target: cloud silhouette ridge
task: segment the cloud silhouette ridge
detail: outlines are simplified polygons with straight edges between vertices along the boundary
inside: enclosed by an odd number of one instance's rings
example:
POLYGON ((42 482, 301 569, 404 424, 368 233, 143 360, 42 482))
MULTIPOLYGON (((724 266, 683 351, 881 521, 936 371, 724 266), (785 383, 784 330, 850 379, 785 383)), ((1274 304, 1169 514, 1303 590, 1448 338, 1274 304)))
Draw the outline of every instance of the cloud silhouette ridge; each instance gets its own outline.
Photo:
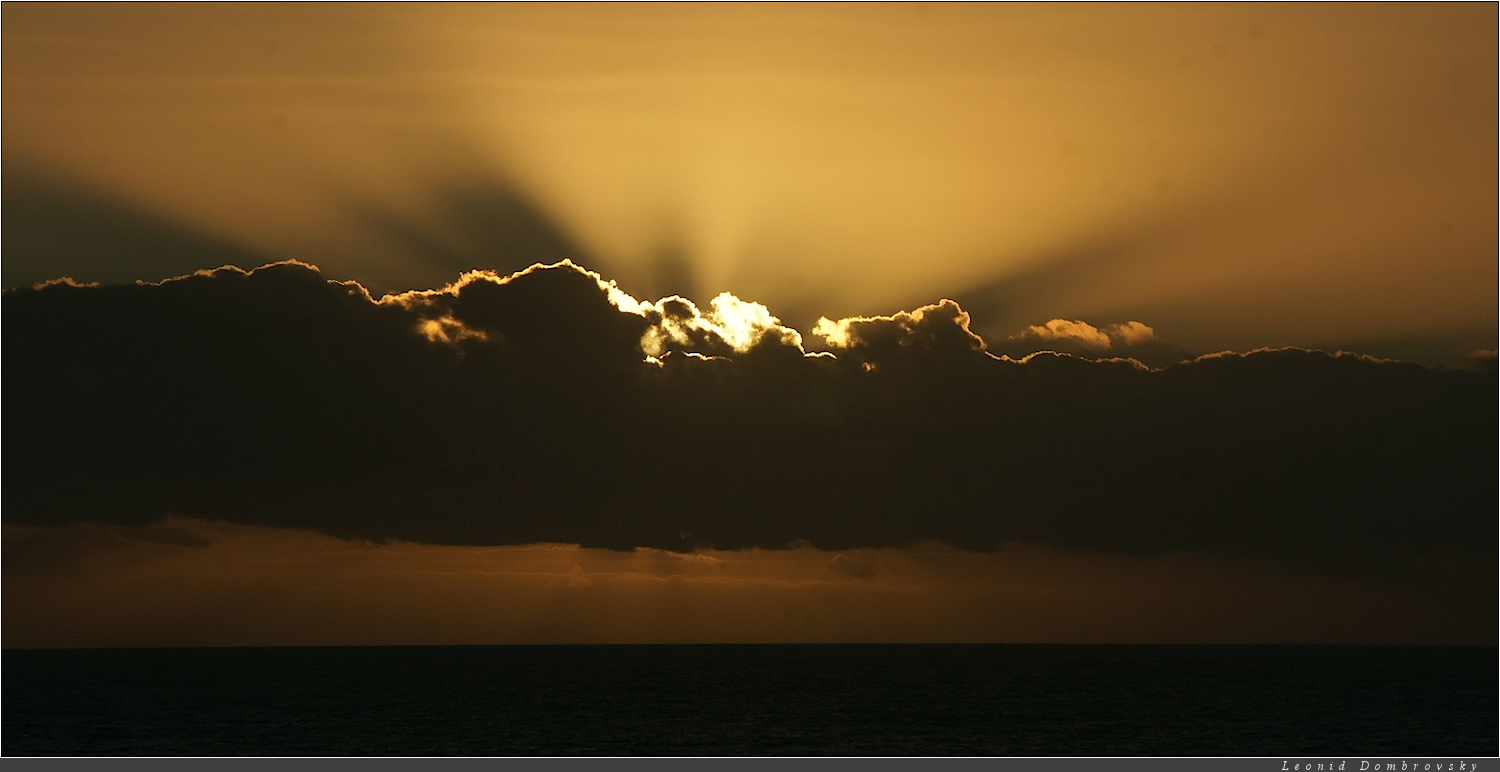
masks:
MULTIPOLYGON (((230 266, 149 284, 90 286, 62 281, 4 293, 5 424, 4 509, 6 521, 50 525, 74 522, 149 523, 174 515, 312 529, 348 538, 459 544, 571 543, 616 549, 781 548, 802 543, 835 550, 937 541, 977 551, 1020 540, 1107 552, 1215 551, 1351 564, 1425 551, 1488 551, 1495 541, 1495 371, 1446 371, 1352 355, 1289 348, 1209 355, 1157 370, 1126 357, 1092 359, 1045 351, 1017 359, 992 353, 954 300, 886 316, 823 320, 812 330, 832 352, 807 352, 803 337, 759 305, 724 292, 705 308, 679 296, 643 303, 595 273, 566 261, 509 275, 472 271, 442 289, 373 297, 356 283, 326 280, 315 266, 289 260, 247 271, 230 266)), ((1154 330, 1136 321, 1095 333, 1139 342, 1154 340, 1154 330)))

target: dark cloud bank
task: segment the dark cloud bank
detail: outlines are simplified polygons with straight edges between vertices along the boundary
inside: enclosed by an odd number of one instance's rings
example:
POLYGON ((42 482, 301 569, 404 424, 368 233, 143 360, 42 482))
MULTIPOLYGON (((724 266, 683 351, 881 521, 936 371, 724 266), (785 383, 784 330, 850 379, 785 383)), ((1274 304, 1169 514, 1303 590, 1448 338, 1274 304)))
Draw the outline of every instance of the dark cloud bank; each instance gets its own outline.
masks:
POLYGON ((1299 349, 1213 355, 1153 371, 1133 361, 1037 354, 1020 361, 991 355, 951 300, 901 315, 818 324, 831 353, 805 354, 801 335, 727 294, 703 309, 681 298, 639 304, 573 264, 534 268, 508 279, 475 272, 448 289, 372 299, 358 284, 327 281, 311 266, 286 262, 246 272, 228 267, 155 284, 82 286, 61 282, 4 293, 4 515, 7 522, 54 524, 81 521, 139 524, 177 515, 319 530, 342 537, 458 544, 572 543, 611 548, 883 547, 933 540, 982 551, 1012 540, 1121 553, 1202 550, 1361 566, 1421 553, 1493 554, 1496 545, 1497 381, 1494 366, 1459 372, 1299 349))

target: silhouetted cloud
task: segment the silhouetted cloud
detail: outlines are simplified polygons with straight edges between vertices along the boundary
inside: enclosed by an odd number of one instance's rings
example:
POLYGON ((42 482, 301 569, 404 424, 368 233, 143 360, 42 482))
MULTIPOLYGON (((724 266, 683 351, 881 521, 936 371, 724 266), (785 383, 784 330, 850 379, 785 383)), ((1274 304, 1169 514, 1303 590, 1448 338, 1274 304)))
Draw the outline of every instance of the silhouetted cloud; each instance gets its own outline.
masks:
MULTIPOLYGON (((1217 354, 1157 370, 1141 365, 1130 352, 1153 343, 1147 325, 1037 325, 1061 339, 1092 330, 1107 339, 1094 361, 1052 352, 1012 359, 990 351, 953 300, 887 316, 821 320, 812 331, 833 351, 807 354, 802 336, 761 306, 724 293, 703 308, 679 296, 646 303, 569 261, 505 276, 475 270, 445 288, 374 298, 356 283, 327 281, 310 265, 287 261, 247 272, 230 266, 154 284, 86 286, 62 282, 4 293, 5 420, 4 511, 7 522, 150 524, 172 515, 318 530, 335 536, 455 544, 571 543, 616 549, 786 548, 797 543, 835 550, 942 542, 973 551, 1018 541, 1120 553, 1211 551, 1309 560, 1367 572, 1421 552, 1489 552, 1495 543, 1495 368, 1448 372, 1360 356, 1293 349, 1217 354)), ((870 568, 847 559, 833 568, 851 577, 870 568)))

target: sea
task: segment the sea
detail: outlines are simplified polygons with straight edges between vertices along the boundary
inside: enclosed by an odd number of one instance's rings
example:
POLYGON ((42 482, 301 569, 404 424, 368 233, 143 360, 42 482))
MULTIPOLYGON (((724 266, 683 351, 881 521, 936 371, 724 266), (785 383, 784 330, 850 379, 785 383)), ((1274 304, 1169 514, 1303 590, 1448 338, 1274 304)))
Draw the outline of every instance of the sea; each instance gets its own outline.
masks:
POLYGON ((1497 647, 1233 645, 586 645, 5 650, 0 674, 0 755, 11 756, 1061 756, 1495 756, 1497 752, 1497 647))

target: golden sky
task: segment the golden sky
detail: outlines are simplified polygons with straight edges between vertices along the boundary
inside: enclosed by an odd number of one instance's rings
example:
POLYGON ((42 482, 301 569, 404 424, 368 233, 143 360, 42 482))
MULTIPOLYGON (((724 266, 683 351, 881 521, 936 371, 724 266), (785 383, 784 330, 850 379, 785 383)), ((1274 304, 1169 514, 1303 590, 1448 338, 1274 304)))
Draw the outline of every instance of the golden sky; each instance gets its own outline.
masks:
MULTIPOLYGON (((1394 356, 1449 357, 1458 346, 1493 348, 1496 310, 1496 10, 1488 4, 1237 4, 980 4, 14 5, 4 11, 4 141, 10 199, 32 178, 62 179, 160 219, 269 257, 302 259, 381 292, 442 286, 470 267, 509 271, 570 256, 644 298, 679 292, 703 301, 724 290, 759 302, 804 331, 819 316, 889 313, 952 296, 967 303, 990 338, 1061 317, 1101 325, 1139 319, 1191 353, 1272 345, 1341 347, 1394 356)), ((6 286, 79 271, 65 260, 32 260, 11 250, 6 286)), ((104 280, 164 279, 166 265, 93 269, 104 280)))
MULTIPOLYGON (((817 320, 906 312, 953 297, 993 347, 1069 329, 1118 338, 1142 329, 1170 355, 1295 345, 1452 365, 1497 343, 1497 12, 1495 4, 855 4, 7 4, 3 7, 4 287, 63 277, 114 284, 295 258, 381 294, 444 287, 471 268, 510 272, 570 257, 644 302, 679 293, 705 307, 726 290, 809 336, 817 320)), ((4 646, 769 641, 1494 642, 1494 559, 1419 556, 1417 573, 1317 570, 1277 559, 1197 553, 1103 554, 1016 542, 991 555, 926 544, 901 549, 612 552, 566 545, 479 547, 345 541, 306 530, 180 518, 149 526, 5 524, 4 646)))

